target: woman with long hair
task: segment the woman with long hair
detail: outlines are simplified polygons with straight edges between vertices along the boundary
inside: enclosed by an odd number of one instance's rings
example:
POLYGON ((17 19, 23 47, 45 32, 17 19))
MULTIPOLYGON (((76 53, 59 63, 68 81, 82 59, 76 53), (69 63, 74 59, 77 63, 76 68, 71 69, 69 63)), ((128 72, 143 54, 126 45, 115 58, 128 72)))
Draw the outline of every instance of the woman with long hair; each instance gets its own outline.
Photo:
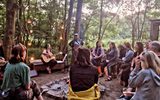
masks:
POLYGON ((93 49, 92 54, 92 61, 93 65, 95 65, 97 67, 99 74, 100 77, 103 76, 101 69, 101 62, 104 55, 104 50, 102 46, 102 43, 99 39, 96 43, 96 47, 93 49))
POLYGON ((156 54, 152 51, 143 51, 140 56, 136 58, 135 62, 136 64, 136 65, 133 71, 131 72, 129 80, 129 87, 134 88, 136 88, 136 92, 132 98, 131 100, 159 100, 160 96, 160 60, 156 54), (141 64, 142 70, 140 67, 141 64))
POLYGON ((26 58, 26 48, 25 46, 21 44, 16 44, 12 49, 11 53, 11 57, 9 61, 6 66, 4 74, 2 86, 1 85, 2 90, 9 90, 9 100, 33 100, 34 96, 39 100, 43 100, 40 90, 35 81, 31 81, 30 76, 30 69, 24 62, 26 58))
POLYGON ((131 69, 134 69, 135 65, 135 58, 141 54, 143 52, 144 48, 144 47, 142 42, 136 42, 135 47, 134 57, 131 64, 131 69))
POLYGON ((116 71, 115 66, 117 64, 118 56, 118 51, 116 46, 114 42, 110 42, 109 45, 109 49, 106 55, 106 59, 107 58, 104 65, 102 66, 105 66, 104 71, 105 74, 107 78, 106 80, 109 80, 107 81, 111 80, 111 76, 115 74, 115 69, 116 71))
POLYGON ((71 67, 69 75, 70 73, 70 87, 68 96, 68 100, 86 100, 90 98, 90 100, 96 100, 98 99, 100 95, 98 91, 97 90, 98 86, 97 88, 98 78, 98 73, 96 67, 95 67, 92 65, 90 60, 91 56, 90 50, 85 48, 79 48, 78 51, 77 60, 71 67), (77 99, 80 98, 82 99, 77 99), (91 92, 88 92, 89 91, 91 92))
POLYGON ((128 85, 128 81, 130 72, 131 64, 132 60, 134 56, 134 52, 131 47, 131 44, 129 42, 125 42, 124 45, 125 49, 126 47, 126 52, 125 57, 122 58, 121 70, 120 83, 120 84, 125 86, 126 88, 128 85))

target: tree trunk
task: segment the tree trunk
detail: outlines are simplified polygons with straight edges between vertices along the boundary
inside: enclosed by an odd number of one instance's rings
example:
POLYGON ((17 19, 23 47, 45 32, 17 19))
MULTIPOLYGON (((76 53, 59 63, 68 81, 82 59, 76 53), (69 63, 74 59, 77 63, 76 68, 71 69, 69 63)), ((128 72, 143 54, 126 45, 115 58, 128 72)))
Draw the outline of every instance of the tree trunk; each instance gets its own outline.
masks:
POLYGON ((67 21, 66 22, 67 9, 67 2, 68 4, 67 0, 65 0, 64 14, 63 22, 61 26, 62 36, 62 38, 60 42, 61 42, 61 44, 60 51, 65 52, 66 50, 65 46, 66 48, 66 43, 64 42, 67 42, 66 38, 67 40, 65 32, 66 28, 65 28, 67 21))
POLYGON ((15 32, 15 26, 16 18, 16 14, 18 7, 16 3, 16 0, 7 0, 6 9, 6 31, 4 35, 4 49, 5 53, 4 51, 5 57, 5 58, 7 61, 10 57, 12 47, 14 44, 14 40, 13 40, 15 32))
POLYGON ((147 3, 144 13, 143 17, 144 15, 143 19, 142 26, 141 24, 140 36, 142 39, 143 30, 146 19, 147 15, 148 5, 147 3))
POLYGON ((74 33, 79 33, 80 32, 81 22, 81 18, 82 8, 83 0, 78 0, 77 7, 77 11, 75 24, 75 28, 74 33))
POLYGON ((70 0, 70 8, 69 8, 67 21, 65 25, 66 26, 65 29, 65 39, 64 37, 65 42, 63 50, 64 50, 64 54, 65 53, 69 52, 67 51, 68 39, 68 33, 70 32, 71 20, 73 13, 73 5, 75 0, 70 0))
POLYGON ((17 43, 22 43, 23 40, 22 35, 22 0, 19 0, 19 4, 20 8, 19 9, 18 16, 17 21, 18 19, 18 24, 19 30, 17 38, 17 43))
POLYGON ((99 29, 98 40, 102 39, 101 38, 101 34, 102 26, 103 22, 102 24, 103 16, 103 0, 101 0, 101 4, 100 15, 100 24, 99 29))

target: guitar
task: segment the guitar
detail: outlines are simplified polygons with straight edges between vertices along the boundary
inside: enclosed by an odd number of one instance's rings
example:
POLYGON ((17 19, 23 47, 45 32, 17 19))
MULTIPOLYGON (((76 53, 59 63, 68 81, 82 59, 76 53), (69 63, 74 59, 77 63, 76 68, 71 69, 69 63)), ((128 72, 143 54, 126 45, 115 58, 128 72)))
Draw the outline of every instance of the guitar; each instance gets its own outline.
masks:
POLYGON ((44 62, 47 63, 53 59, 55 60, 55 56, 47 57, 46 55, 42 54, 41 57, 44 62))

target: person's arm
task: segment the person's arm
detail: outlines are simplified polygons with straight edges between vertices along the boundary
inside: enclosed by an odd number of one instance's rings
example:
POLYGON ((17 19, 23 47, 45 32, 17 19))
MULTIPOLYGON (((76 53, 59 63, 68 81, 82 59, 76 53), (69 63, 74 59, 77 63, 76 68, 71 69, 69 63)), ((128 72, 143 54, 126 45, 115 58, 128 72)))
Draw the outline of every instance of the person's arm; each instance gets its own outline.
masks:
POLYGON ((129 86, 133 88, 135 88, 143 84, 145 76, 148 74, 146 72, 143 68, 142 71, 140 67, 141 63, 141 61, 137 56, 135 59, 135 66, 134 70, 130 73, 129 82, 129 86))
POLYGON ((107 62, 110 62, 116 60, 118 57, 118 51, 114 50, 114 56, 107 62))
POLYGON ((96 55, 95 54, 95 47, 92 52, 93 59, 96 55))
POLYGON ((100 58, 104 56, 105 55, 104 50, 105 49, 101 48, 101 54, 95 58, 100 58))
POLYGON ((141 69, 135 68, 131 73, 129 79, 129 87, 134 88, 135 88, 142 85, 144 81, 144 79, 146 75, 147 74, 143 71, 145 70, 138 71, 141 69))
POLYGON ((73 48, 74 46, 74 40, 72 40, 69 44, 69 46, 73 48))
POLYGON ((134 56, 134 52, 132 51, 128 51, 125 56, 122 60, 125 62, 127 62, 131 60, 132 60, 133 56, 134 56))
POLYGON ((30 70, 28 66, 26 64, 26 67, 23 67, 21 74, 22 86, 23 84, 24 88, 28 90, 29 88, 30 90, 30 82, 31 78, 30 80, 30 76, 29 72, 30 74, 30 70))
POLYGON ((84 43, 81 39, 81 44, 83 47, 84 43))

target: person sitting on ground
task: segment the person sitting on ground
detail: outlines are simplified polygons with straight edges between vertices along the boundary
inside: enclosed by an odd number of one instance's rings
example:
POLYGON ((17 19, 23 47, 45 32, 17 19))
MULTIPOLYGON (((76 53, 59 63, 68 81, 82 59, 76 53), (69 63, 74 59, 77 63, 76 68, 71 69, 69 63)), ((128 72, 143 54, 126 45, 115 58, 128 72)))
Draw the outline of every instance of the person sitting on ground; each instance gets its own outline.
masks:
POLYGON ((8 90, 10 90, 9 94, 9 98, 6 100, 33 100, 34 96, 38 99, 36 100, 43 100, 42 96, 41 95, 40 89, 35 81, 31 81, 30 76, 30 68, 24 63, 26 56, 26 48, 25 46, 21 44, 16 44, 12 49, 11 53, 11 57, 9 61, 6 66, 4 74, 3 81, 1 88, 3 91, 8 90))
POLYGON ((149 50, 150 50, 156 53, 160 59, 160 42, 158 41, 151 41, 149 44, 149 50))
POLYGON ((97 84, 98 82, 98 72, 96 68, 97 67, 94 67, 91 63, 90 59, 91 55, 90 50, 85 48, 79 48, 78 51, 77 60, 72 66, 71 64, 71 68, 69 73, 70 77, 70 86, 68 96, 68 100, 88 100, 86 99, 93 100, 99 100, 100 95, 97 84))
POLYGON ((55 58, 55 57, 51 51, 51 45, 50 44, 46 44, 46 45, 42 53, 41 58, 43 62, 47 67, 47 70, 50 75, 51 71, 51 68, 55 66, 57 63, 56 59, 55 58))
POLYGON ((102 46, 102 43, 99 39, 96 43, 96 47, 93 49, 92 54, 92 59, 91 60, 93 65, 95 65, 98 69, 99 75, 100 77, 104 75, 103 74, 101 68, 101 62, 104 55, 104 50, 102 46))
POLYGON ((106 57, 107 58, 104 63, 103 61, 104 64, 102 65, 105 66, 104 71, 105 75, 106 74, 108 82, 110 79, 111 81, 111 77, 113 74, 111 73, 115 73, 115 69, 114 66, 116 65, 118 58, 118 51, 114 42, 110 42, 109 45, 109 50, 107 52, 106 57))
POLYGON ((152 51, 144 51, 138 58, 137 56, 136 62, 135 60, 136 65, 133 71, 131 72, 129 80, 129 87, 134 88, 136 88, 136 92, 135 93, 131 99, 132 100, 159 100, 160 96, 160 60, 156 54, 152 51), (140 71, 140 63, 142 68, 140 71))

